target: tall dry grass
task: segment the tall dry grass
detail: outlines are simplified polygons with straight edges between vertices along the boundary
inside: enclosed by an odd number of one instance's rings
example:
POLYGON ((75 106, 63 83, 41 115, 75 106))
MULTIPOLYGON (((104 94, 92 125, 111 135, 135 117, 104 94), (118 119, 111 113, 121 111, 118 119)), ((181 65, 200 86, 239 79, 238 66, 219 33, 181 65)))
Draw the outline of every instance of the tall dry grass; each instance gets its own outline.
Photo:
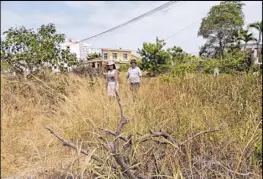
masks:
MULTIPOLYGON (((219 132, 203 135, 188 142, 180 152, 175 153, 172 146, 157 145, 151 142, 135 147, 136 156, 143 166, 147 160, 147 153, 152 148, 157 156, 163 154, 163 159, 158 161, 159 171, 155 175, 161 178, 261 178, 262 131, 261 127, 262 79, 246 75, 234 76, 221 76, 216 79, 209 76, 195 75, 188 77, 174 79, 174 82, 163 82, 160 78, 150 79, 144 79, 136 100, 134 101, 128 85, 124 77, 121 78, 120 91, 120 96, 125 115, 129 121, 124 130, 123 136, 138 133, 143 134, 148 133, 149 129, 157 130, 164 129, 170 133, 176 141, 183 141, 198 132, 208 129, 221 128, 219 132), (234 171, 239 172, 234 177, 234 171), (161 176, 164 172, 167 176, 161 176)), ((64 178, 69 175, 75 178, 121 178, 109 166, 108 161, 113 161, 111 154, 103 149, 102 142, 97 138, 101 135, 106 136, 100 128, 115 130, 119 120, 120 114, 117 102, 108 98, 106 94, 106 87, 104 79, 97 79, 94 85, 88 80, 74 75, 58 75, 46 74, 44 78, 34 77, 30 80, 20 80, 1 78, 2 85, 1 102, 1 126, 2 130, 1 145, 1 177, 13 175, 26 176, 33 176, 37 178, 64 178), (67 139, 75 143, 78 147, 87 148, 105 159, 105 165, 97 168, 90 156, 84 156, 78 151, 65 147, 43 127, 49 126, 67 139)))

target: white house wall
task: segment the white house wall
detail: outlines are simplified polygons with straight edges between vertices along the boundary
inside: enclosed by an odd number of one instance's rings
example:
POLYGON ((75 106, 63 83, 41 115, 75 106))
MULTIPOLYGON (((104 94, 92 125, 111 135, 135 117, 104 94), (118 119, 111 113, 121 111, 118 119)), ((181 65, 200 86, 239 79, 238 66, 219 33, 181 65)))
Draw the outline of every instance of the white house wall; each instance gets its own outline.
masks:
POLYGON ((91 48, 91 45, 86 43, 78 43, 66 42, 60 45, 62 49, 67 49, 67 45, 68 46, 70 47, 70 51, 71 53, 75 53, 77 57, 78 60, 86 60, 88 56, 88 54, 94 53, 101 54, 101 50, 99 49, 95 49, 91 48))

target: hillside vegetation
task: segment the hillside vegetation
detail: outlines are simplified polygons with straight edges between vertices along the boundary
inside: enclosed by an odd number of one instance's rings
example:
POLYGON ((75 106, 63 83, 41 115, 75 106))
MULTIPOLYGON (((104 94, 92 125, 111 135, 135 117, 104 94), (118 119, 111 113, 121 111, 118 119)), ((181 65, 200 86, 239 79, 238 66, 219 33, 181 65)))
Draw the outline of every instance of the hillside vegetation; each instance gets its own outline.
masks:
MULTIPOLYGON (((121 136, 126 137, 132 135, 139 139, 141 135, 148 134, 150 129, 154 131, 164 130, 176 141, 182 144, 179 148, 174 144, 165 144, 151 140, 133 146, 133 154, 126 152, 125 156, 129 157, 130 165, 137 165, 136 172, 147 175, 147 162, 153 157, 152 178, 261 178, 262 162, 262 128, 261 123, 262 105, 262 78, 249 75, 222 75, 217 78, 207 75, 195 74, 175 78, 163 77, 143 79, 142 86, 135 101, 123 74, 121 78, 120 93, 121 104, 128 122, 124 127, 121 136), (201 135, 197 133, 209 130, 219 130, 205 133, 201 135), (199 135, 192 138, 195 134, 199 135)), ((16 175, 21 176, 32 176, 38 178, 65 178, 66 176, 76 178, 122 178, 123 173, 113 169, 111 164, 116 164, 114 158, 101 138, 108 140, 113 140, 112 136, 105 133, 102 129, 107 129, 115 131, 120 119, 120 110, 116 100, 109 100, 106 94, 106 85, 104 79, 95 79, 95 83, 91 83, 88 78, 81 78, 73 74, 63 75, 46 74, 40 77, 34 76, 29 80, 8 79, 2 76, 1 111, 2 118, 1 125, 2 132, 1 145, 1 177, 16 175), (57 132, 63 138, 72 142, 78 147, 90 151, 89 155, 83 155, 78 151, 65 146, 47 130, 46 126, 57 132), (103 165, 99 165, 91 158, 94 153, 104 160, 103 165)))

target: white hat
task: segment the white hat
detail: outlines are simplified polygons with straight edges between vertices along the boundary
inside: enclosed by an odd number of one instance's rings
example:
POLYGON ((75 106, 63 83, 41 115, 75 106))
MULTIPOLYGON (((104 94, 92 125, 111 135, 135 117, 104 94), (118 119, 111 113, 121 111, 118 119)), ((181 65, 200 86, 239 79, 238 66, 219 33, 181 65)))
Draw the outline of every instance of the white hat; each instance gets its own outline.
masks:
POLYGON ((114 61, 108 61, 108 65, 107 63, 108 67, 110 65, 114 65, 115 64, 114 61))

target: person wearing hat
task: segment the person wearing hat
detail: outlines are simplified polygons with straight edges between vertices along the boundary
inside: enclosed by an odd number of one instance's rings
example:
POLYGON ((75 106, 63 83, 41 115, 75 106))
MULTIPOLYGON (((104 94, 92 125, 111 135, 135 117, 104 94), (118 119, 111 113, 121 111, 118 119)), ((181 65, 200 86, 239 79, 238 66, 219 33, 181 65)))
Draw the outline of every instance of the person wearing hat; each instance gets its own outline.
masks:
POLYGON ((134 89, 136 89, 140 88, 140 84, 142 77, 142 73, 140 69, 137 65, 136 60, 132 59, 134 60, 131 60, 131 66, 128 70, 127 79, 129 80, 132 91, 134 89))
POLYGON ((114 96, 114 97, 116 96, 116 92, 118 92, 118 70, 117 72, 116 67, 114 61, 109 61, 107 65, 108 66, 107 79, 107 84, 108 96, 114 96))

